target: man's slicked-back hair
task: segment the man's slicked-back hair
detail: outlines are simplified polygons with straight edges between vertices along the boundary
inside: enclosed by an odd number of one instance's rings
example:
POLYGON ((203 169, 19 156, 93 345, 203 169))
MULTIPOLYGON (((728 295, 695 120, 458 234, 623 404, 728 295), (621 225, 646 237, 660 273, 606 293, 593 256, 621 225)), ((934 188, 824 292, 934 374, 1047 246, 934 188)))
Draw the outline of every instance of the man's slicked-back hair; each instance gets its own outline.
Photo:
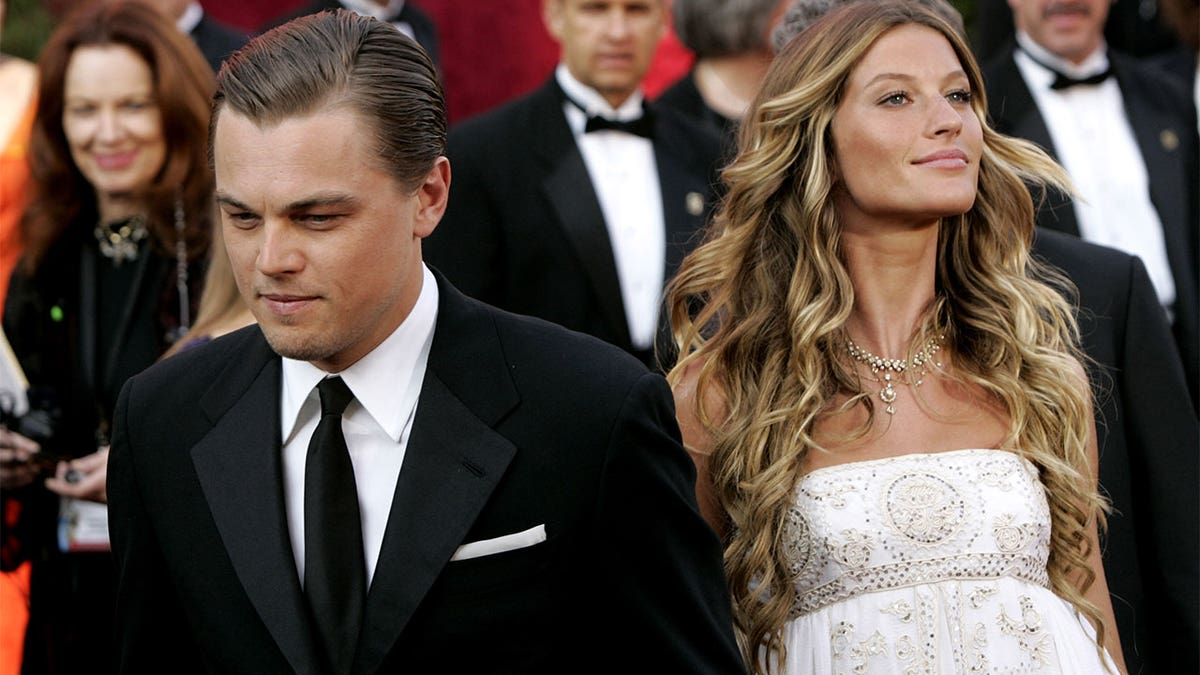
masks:
POLYGON ((367 125, 361 132, 375 135, 375 155, 383 167, 408 189, 416 189, 445 150, 446 130, 445 98, 436 70, 423 48, 390 24, 343 9, 301 17, 258 36, 228 58, 219 73, 210 133, 210 152, 220 113, 226 107, 262 126, 270 126, 292 117, 304 116, 326 109, 345 106, 357 113, 367 125))

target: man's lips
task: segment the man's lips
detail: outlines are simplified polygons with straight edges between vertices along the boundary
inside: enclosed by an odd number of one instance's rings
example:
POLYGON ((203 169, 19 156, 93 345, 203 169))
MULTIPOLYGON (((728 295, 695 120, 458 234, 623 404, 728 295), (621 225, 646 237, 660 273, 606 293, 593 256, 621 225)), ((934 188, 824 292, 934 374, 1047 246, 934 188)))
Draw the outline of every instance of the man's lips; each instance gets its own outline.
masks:
POLYGON ((267 293, 259 293, 258 297, 274 314, 291 314, 302 310, 317 300, 319 296, 267 293))
POLYGON ((632 54, 618 53, 613 53, 609 54, 599 54, 596 58, 598 64, 604 66, 624 66, 633 62, 634 58, 632 54))
POLYGON ((1085 17, 1090 15, 1090 9, 1087 5, 1067 2, 1068 3, 1053 3, 1046 7, 1043 13, 1043 18, 1048 19, 1055 16, 1081 16, 1085 17))

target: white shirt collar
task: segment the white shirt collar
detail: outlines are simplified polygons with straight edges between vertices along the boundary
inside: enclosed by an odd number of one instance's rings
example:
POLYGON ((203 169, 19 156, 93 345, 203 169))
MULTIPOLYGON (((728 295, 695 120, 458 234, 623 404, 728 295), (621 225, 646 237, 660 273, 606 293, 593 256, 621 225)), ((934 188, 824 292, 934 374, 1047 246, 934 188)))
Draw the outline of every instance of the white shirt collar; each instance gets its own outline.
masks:
POLYGON ((622 103, 618 108, 614 109, 597 91, 574 78, 565 64, 560 63, 555 70, 555 76, 558 83, 566 95, 584 107, 588 116, 598 115, 611 119, 622 121, 627 121, 641 116, 642 112, 644 96, 641 90, 637 90, 622 103))
MULTIPOLYGON (((1016 40, 1019 46, 1031 57, 1029 60, 1036 65, 1040 71, 1051 73, 1045 68, 1048 66, 1072 78, 1084 78, 1101 73, 1109 68, 1106 43, 1102 41, 1098 48, 1089 55, 1081 64, 1077 65, 1050 52, 1037 43, 1026 33, 1019 30, 1016 34, 1016 40)), ((1053 73, 1047 81, 1053 81, 1053 73)))
POLYGON ((399 14, 405 3, 405 0, 390 0, 384 7, 378 4, 369 0, 339 0, 344 7, 359 14, 373 17, 382 21, 391 21, 399 14))
MULTIPOLYGON (((352 405, 359 404, 394 441, 398 442, 414 407, 410 402, 396 399, 417 388, 407 386, 414 377, 423 377, 436 321, 439 294, 436 281, 427 267, 422 264, 422 287, 418 298, 410 313, 388 338, 357 362, 339 373, 356 398, 352 405)), ((316 385, 327 373, 309 362, 283 358, 281 409, 282 440, 286 443, 296 431, 306 402, 311 400, 319 412, 319 400, 313 392, 316 385)))
POLYGON ((183 14, 177 19, 176 23, 177 27, 183 34, 188 35, 197 27, 203 17, 204 12, 201 6, 198 2, 193 1, 189 3, 183 14))

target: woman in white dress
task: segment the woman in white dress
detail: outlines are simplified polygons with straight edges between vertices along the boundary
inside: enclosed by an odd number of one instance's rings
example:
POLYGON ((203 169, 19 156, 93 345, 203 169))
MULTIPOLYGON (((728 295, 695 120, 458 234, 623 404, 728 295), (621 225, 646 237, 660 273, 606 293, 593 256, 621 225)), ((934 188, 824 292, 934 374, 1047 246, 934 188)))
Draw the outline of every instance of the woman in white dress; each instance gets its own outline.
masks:
POLYGON ((1124 673, 1098 542, 1105 506, 1096 489, 1097 453, 1090 390, 1080 356, 1067 283, 1030 258, 1034 205, 1026 183, 1066 187, 1066 176, 1045 154, 1029 143, 1001 136, 988 128, 980 73, 966 45, 947 22, 917 4, 888 1, 849 4, 800 34, 776 59, 742 129, 738 156, 723 175, 729 190, 704 242, 684 263, 668 299, 681 358, 671 373, 684 440, 697 463, 700 506, 725 543, 726 561, 746 663, 756 673, 1124 673))

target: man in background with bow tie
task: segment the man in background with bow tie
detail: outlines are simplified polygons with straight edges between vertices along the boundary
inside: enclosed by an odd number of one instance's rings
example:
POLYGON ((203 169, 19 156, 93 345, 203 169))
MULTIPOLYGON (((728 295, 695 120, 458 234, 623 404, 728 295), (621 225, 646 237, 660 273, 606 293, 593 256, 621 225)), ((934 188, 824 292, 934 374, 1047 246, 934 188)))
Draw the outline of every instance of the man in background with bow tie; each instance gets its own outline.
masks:
POLYGON ((1187 93, 1153 68, 1107 47, 1103 35, 1110 0, 1008 0, 1017 30, 1016 40, 984 67, 990 116, 997 131, 1031 140, 1045 149, 1063 165, 1075 184, 1077 198, 1051 193, 1038 212, 1038 225, 1138 255, 1146 265, 1159 299, 1170 318, 1195 408, 1200 377, 1200 296, 1197 261, 1198 238, 1197 157, 1196 111, 1187 93))
POLYGON ((544 0, 544 23, 561 46, 560 64, 544 86, 526 96, 456 127, 449 136, 448 154, 455 169, 455 188, 440 228, 426 243, 426 259, 469 295, 514 312, 536 316, 603 339, 655 366, 654 346, 662 328, 660 301, 663 288, 690 247, 712 204, 721 138, 673 111, 649 107, 640 86, 665 29, 664 0, 544 0))

